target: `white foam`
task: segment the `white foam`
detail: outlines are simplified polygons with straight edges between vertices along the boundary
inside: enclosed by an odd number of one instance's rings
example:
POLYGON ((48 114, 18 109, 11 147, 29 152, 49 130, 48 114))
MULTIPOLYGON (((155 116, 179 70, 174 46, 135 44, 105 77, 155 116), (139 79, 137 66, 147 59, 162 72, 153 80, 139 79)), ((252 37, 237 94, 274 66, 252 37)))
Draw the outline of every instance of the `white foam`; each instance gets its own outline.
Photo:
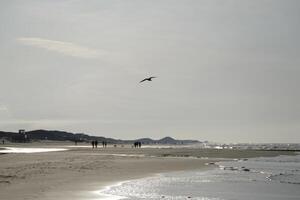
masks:
POLYGON ((6 149, 0 150, 0 153, 35 153, 50 152, 61 151, 65 151, 69 149, 59 148, 27 148, 11 147, 2 147, 6 149))

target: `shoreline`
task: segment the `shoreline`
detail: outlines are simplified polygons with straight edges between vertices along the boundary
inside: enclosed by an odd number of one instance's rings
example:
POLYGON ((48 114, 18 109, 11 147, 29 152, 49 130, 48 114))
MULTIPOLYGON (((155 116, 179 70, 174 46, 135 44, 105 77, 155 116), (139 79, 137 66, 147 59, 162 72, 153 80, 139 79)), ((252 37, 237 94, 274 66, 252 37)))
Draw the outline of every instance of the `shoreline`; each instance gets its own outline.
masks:
MULTIPOLYGON (((92 199, 115 200, 123 199, 124 198, 112 195, 104 194, 103 191, 115 186, 120 185, 124 183, 147 178, 150 178, 173 172, 198 171, 204 171, 213 169, 218 167, 215 165, 205 165, 210 161, 217 162, 221 160, 210 159, 210 160, 204 159, 200 159, 195 163, 188 162, 195 159, 187 158, 170 158, 170 160, 165 158, 152 158, 155 164, 165 164, 171 161, 172 165, 181 164, 187 160, 187 164, 193 164, 189 167, 179 166, 180 167, 168 168, 172 166, 167 164, 165 167, 153 168, 153 166, 146 168, 145 166, 137 165, 136 167, 145 168, 140 172, 128 172, 126 169, 126 174, 119 174, 119 176, 115 176, 107 178, 100 180, 94 180, 91 182, 86 179, 77 185, 74 185, 70 187, 64 187, 57 190, 47 192, 39 199, 48 200, 58 199, 61 200, 88 200, 92 199), (67 191, 69 197, 67 199, 64 193, 67 191), (79 192, 77 188, 81 188, 79 192)), ((144 161, 149 162, 148 157, 144 161)), ((133 160, 129 162, 134 162, 133 160)))
MULTIPOLYGON (((117 187, 130 182, 139 181, 143 179, 150 179, 162 177, 166 175, 171 173, 190 172, 203 172, 215 169, 219 167, 215 164, 213 165, 206 165, 209 163, 205 163, 205 165, 205 167, 201 168, 186 170, 179 170, 169 171, 154 173, 147 174, 147 175, 132 179, 121 180, 113 182, 106 184, 99 189, 91 192, 93 193, 99 196, 97 197, 100 198, 104 200, 106 200, 105 196, 106 197, 108 197, 107 200, 117 200, 126 199, 126 197, 114 195, 106 194, 105 193, 106 190, 109 190, 114 187, 117 187)), ((219 162, 221 160, 215 160, 215 162, 219 162)))
POLYGON ((52 200, 79 200, 98 198, 94 191, 99 191, 107 186, 124 181, 148 177, 157 174, 179 171, 202 170, 210 169, 214 167, 213 165, 204 165, 207 163, 220 161, 221 158, 234 159, 264 156, 274 156, 282 154, 294 155, 292 152, 240 151, 188 149, 152 149, 113 148, 101 149, 81 148, 71 147, 66 151, 37 153, 15 154, 2 154, 0 158, 0 189, 1 197, 7 200, 22 200, 29 199, 52 200), (117 155, 122 153, 122 157, 117 155), (198 157, 206 157, 202 159, 198 157))
MULTIPOLYGON (((217 164, 211 165, 206 165, 209 163, 205 163, 199 168, 192 169, 172 170, 152 173, 148 173, 141 175, 136 176, 138 177, 127 179, 129 178, 121 179, 122 180, 109 181, 100 183, 98 182, 94 184, 96 190, 85 190, 79 191, 79 194, 83 192, 86 196, 85 200, 94 199, 94 198, 104 200, 117 200, 126 199, 126 197, 119 196, 107 194, 105 194, 105 191, 117 186, 120 186, 126 183, 137 181, 142 180, 140 179, 157 178, 163 176, 170 173, 189 172, 202 172, 212 170, 218 168, 217 164), (99 185, 98 189, 96 189, 96 185, 99 185)), ((221 160, 214 160, 214 162, 218 162, 221 160)), ((83 200, 80 198, 78 198, 78 200, 83 200)), ((66 198, 61 198, 62 200, 66 198)))
MULTIPOLYGON (((181 199, 197 198, 210 199, 252 199, 252 192, 256 191, 254 199, 297 199, 299 194, 298 188, 299 182, 299 178, 295 178, 292 183, 288 176, 280 180, 271 178, 271 176, 277 177, 279 175, 289 174, 295 170, 299 159, 299 155, 293 159, 293 155, 280 157, 280 155, 272 158, 264 157, 260 157, 248 160, 248 159, 233 160, 219 163, 215 163, 216 168, 197 170, 189 170, 161 173, 137 179, 127 181, 123 181, 116 184, 112 184, 101 190, 97 191, 99 195, 106 197, 110 200, 117 200, 129 198, 132 199, 137 199, 150 197, 156 199, 174 199, 172 198, 181 199), (286 166, 284 160, 295 164, 289 165, 289 168, 282 172, 282 167, 286 166), (267 161, 266 168, 261 171, 260 165, 267 161), (268 165, 270 161, 275 163, 275 165, 268 165), (242 165, 240 161, 244 162, 242 165), (221 163, 225 165, 222 167, 221 163)), ((297 177, 300 173, 296 172, 293 174, 297 177)))

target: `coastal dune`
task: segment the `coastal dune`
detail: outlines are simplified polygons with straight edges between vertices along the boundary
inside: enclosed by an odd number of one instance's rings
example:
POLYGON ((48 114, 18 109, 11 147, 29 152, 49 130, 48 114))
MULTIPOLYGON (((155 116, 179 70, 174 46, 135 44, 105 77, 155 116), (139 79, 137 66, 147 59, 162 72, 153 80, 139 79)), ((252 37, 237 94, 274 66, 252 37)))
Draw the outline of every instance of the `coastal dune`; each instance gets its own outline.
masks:
POLYGON ((104 149, 100 148, 97 149, 73 147, 68 147, 66 151, 36 153, 20 154, 4 154, 0 155, 1 160, 0 165, 0 189, 1 199, 10 200, 41 199, 62 199, 66 200, 71 199, 96 199, 98 194, 94 192, 108 185, 122 181, 146 177, 158 173, 186 170, 205 170, 215 165, 205 165, 206 163, 219 161, 222 158, 242 158, 264 156, 275 156, 281 154, 292 154, 292 152, 268 151, 240 150, 211 150, 170 148, 168 149, 144 148, 138 149, 126 148, 114 148, 112 147, 104 149))

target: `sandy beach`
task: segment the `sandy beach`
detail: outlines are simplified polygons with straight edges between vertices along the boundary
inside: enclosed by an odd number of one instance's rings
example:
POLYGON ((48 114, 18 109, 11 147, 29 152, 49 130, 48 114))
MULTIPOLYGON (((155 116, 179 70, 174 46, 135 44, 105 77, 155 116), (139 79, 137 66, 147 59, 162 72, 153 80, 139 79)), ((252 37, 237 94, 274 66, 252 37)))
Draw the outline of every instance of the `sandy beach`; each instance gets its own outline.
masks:
MULTIPOLYGON (((241 150, 208 150, 179 148, 173 149, 165 149, 149 148, 133 149, 129 147, 115 147, 93 149, 89 147, 74 147, 58 144, 54 146, 48 144, 47 147, 66 148, 67 151, 19 154, 1 154, 0 171, 0 189, 1 199, 10 200, 41 199, 51 200, 52 199, 96 199, 98 195, 93 192, 99 190, 107 185, 113 184, 122 181, 150 176, 154 174, 166 172, 186 170, 205 170, 214 166, 207 166, 205 163, 218 161, 221 158, 244 158, 264 156, 274 156, 282 154, 293 154, 293 152, 267 151, 241 150)), ((35 147, 41 147, 41 145, 35 145, 35 147)))

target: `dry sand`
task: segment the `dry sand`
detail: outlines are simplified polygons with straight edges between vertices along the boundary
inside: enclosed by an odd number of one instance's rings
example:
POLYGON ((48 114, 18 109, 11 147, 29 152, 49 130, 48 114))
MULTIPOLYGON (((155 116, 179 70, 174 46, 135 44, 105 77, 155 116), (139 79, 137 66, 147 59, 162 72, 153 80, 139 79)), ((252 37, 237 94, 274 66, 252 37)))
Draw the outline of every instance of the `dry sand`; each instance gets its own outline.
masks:
POLYGON ((182 170, 199 170, 208 168, 205 163, 220 160, 217 158, 244 158, 262 156, 275 156, 281 154, 292 154, 292 152, 264 151, 216 150, 182 149, 160 149, 150 148, 146 149, 118 148, 110 147, 106 149, 99 148, 95 149, 80 147, 68 147, 69 151, 25 154, 4 154, 0 155, 0 199, 7 200, 18 200, 33 199, 46 200, 61 199, 65 200, 74 199, 94 199, 99 198, 93 191, 99 190, 106 185, 126 180, 140 178, 159 173, 182 170), (209 159, 199 159, 201 157, 209 157, 209 159), (199 157, 199 158, 188 158, 188 156, 199 157))

